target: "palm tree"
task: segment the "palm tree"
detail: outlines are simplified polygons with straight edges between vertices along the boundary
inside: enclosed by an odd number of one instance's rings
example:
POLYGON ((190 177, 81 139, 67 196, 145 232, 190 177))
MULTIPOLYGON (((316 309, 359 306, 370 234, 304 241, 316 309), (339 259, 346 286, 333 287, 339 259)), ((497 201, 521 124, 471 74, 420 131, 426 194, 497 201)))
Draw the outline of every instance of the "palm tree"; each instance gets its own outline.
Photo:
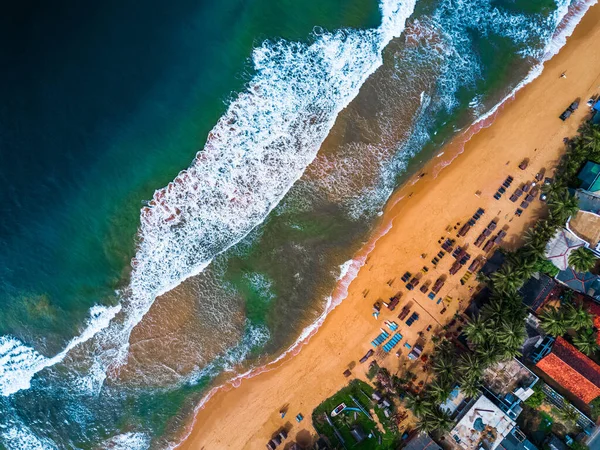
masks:
POLYGON ((427 386, 427 396, 431 399, 436 403, 442 403, 446 401, 452 391, 452 387, 448 381, 448 380, 438 378, 427 386))
POLYGON ((588 330, 584 330, 580 332, 573 338, 573 342, 578 349, 583 353, 587 355, 591 355, 600 349, 600 347, 597 341, 597 334, 590 329, 588 330))
POLYGON ((582 306, 575 307, 570 305, 567 309, 566 317, 569 327, 570 327, 578 331, 584 329, 591 329, 594 323, 593 320, 593 316, 582 306))
POLYGON ((600 153, 600 129, 592 126, 582 134, 583 147, 591 153, 592 152, 596 153, 600 153))
POLYGON ((524 341, 525 337, 525 329, 523 321, 510 321, 504 320, 501 328, 496 335, 496 339, 505 347, 512 349, 516 349, 520 348, 524 341))
POLYGON ((567 189, 564 189, 553 198, 549 200, 548 204, 550 211, 550 216, 555 223, 564 224, 570 216, 574 215, 578 210, 578 199, 571 195, 567 189))
POLYGON ((465 379, 470 380, 477 380, 482 376, 483 367, 482 360, 478 358, 474 355, 470 353, 466 353, 461 356, 459 363, 459 371, 465 379))
POLYGON ((500 350, 496 343, 489 341, 477 347, 476 351, 477 357, 481 360, 483 364, 487 366, 497 362, 500 358, 500 350))
POLYGON ((408 394, 404 401, 406 407, 412 411, 415 416, 420 417, 424 416, 431 406, 431 402, 422 396, 410 394, 408 394))
POLYGON ((436 428, 436 424, 433 417, 429 414, 424 414, 423 416, 419 416, 419 419, 416 424, 416 428, 420 431, 422 431, 428 433, 434 431, 436 428))
POLYGON ((497 292, 507 292, 505 293, 515 292, 522 284, 524 280, 522 274, 511 265, 505 263, 502 268, 495 272, 491 277, 494 287, 497 292))
POLYGON ((450 414, 444 410, 443 410, 438 406, 431 408, 429 414, 435 427, 434 429, 443 432, 449 431, 453 423, 451 419, 450 414))
POLYGON ((486 324, 486 329, 493 329, 494 323, 499 321, 503 316, 505 312, 503 301, 502 297, 495 295, 483 306, 480 317, 481 316, 486 324))
POLYGON ((447 379, 452 378, 455 368, 455 363, 450 358, 443 355, 438 355, 435 359, 433 363, 433 369, 438 376, 438 377, 447 379))
POLYGON ((541 325, 543 330, 547 333, 554 336, 561 336, 567 332, 568 326, 567 321, 562 311, 559 310, 553 307, 552 307, 545 310, 541 317, 542 322, 541 325))
POLYGON ((486 324, 481 315, 476 318, 468 323, 464 328, 464 332, 469 341, 474 344, 481 344, 487 339, 488 335, 488 329, 486 324))
POLYGON ((595 265, 597 261, 596 256, 588 249, 584 247, 579 247, 571 252, 568 258, 568 263, 575 271, 580 272, 587 272, 591 270, 595 265))
POLYGON ((480 392, 479 388, 480 384, 478 380, 465 379, 462 383, 460 389, 463 394, 468 398, 473 398, 477 396, 480 392))
POLYGON ((573 405, 569 404, 565 404, 562 409, 559 410, 559 415, 562 420, 569 423, 576 424, 579 419, 579 414, 577 410, 573 405))

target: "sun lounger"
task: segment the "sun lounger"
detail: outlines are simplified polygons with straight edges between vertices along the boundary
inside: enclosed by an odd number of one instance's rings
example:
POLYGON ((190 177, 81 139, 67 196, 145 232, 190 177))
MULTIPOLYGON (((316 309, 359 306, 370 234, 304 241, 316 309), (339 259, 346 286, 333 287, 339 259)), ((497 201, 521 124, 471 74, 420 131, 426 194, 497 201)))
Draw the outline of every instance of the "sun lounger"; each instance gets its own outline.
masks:
POLYGON ((529 205, 530 204, 526 201, 523 201, 520 205, 521 208, 523 209, 527 209, 529 205))
POLYGON ((374 353, 374 351, 373 350, 369 350, 360 360, 360 363, 363 363, 367 361, 374 353))
POLYGON ((517 201, 519 197, 515 194, 513 193, 510 198, 510 201, 514 203, 515 202, 517 201))
POLYGON ((397 333, 383 346, 383 350, 388 353, 400 342, 403 336, 399 333, 397 333))
POLYGON ((435 298, 435 294, 434 292, 430 292, 428 295, 428 298, 432 300, 435 298))

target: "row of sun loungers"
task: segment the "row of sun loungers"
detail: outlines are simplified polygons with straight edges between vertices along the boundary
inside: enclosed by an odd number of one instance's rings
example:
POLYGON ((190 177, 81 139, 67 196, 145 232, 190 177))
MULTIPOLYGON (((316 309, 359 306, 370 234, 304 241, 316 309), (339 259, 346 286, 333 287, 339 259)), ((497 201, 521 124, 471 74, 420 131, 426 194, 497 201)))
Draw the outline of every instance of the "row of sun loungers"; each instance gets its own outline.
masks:
POLYGON ((384 303, 389 310, 392 311, 393 311, 398 304, 399 304, 402 293, 399 293, 394 296, 395 297, 390 298, 390 302, 388 303, 384 302, 384 303))
POLYGON ((374 347, 376 347, 383 343, 389 336, 389 333, 383 330, 382 333, 377 336, 371 343, 374 347))
POLYGON ((398 324, 395 322, 389 321, 385 321, 385 323, 391 331, 394 331, 398 329, 398 324))
POLYGON ((479 208, 469 221, 462 226, 458 233, 458 236, 461 237, 465 236, 471 228, 471 227, 475 225, 476 223, 486 211, 482 208, 479 208))
POLYGON ((388 353, 400 342, 403 336, 399 333, 397 333, 383 346, 383 350, 388 353))
POLYGON ((508 176, 494 195, 495 199, 499 200, 509 187, 514 179, 512 176, 508 176))
POLYGON ((266 444, 267 449, 272 450, 273 450, 278 446, 286 439, 288 435, 286 430, 285 429, 281 429, 281 431, 266 444))

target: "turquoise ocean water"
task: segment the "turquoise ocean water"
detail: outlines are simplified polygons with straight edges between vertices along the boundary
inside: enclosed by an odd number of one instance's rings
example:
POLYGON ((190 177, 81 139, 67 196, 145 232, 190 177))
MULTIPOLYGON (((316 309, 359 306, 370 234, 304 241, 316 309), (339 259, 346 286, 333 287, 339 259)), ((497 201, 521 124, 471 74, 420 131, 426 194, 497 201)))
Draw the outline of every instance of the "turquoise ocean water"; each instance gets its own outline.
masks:
POLYGON ((588 5, 582 0, 383 0, 279 2, 226 0, 219 2, 20 2, 7 8, 0 21, 0 53, 6 69, 0 72, 0 182, 4 192, 0 228, 0 448, 168 448, 178 442, 192 412, 210 386, 275 358, 312 324, 326 306, 334 284, 375 225, 385 201, 398 184, 459 131, 481 117, 536 71, 540 63, 556 50, 588 5))

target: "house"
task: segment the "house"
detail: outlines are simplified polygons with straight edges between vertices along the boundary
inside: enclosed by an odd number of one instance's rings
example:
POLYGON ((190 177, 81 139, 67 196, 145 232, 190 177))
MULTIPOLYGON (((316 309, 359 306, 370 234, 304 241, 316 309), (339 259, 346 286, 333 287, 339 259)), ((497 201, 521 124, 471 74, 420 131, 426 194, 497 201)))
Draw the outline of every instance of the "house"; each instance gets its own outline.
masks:
POLYGON ((522 297, 522 303, 535 313, 540 308, 551 295, 557 286, 557 282, 553 279, 544 274, 540 274, 530 278, 519 290, 522 297))
POLYGON ((571 252, 577 248, 585 246, 585 242, 570 231, 566 229, 559 229, 552 239, 550 239, 546 246, 545 253, 546 258, 550 261, 560 270, 565 270, 569 266, 568 261, 568 257, 571 252))
POLYGON ((563 442, 556 436, 556 435, 552 434, 546 439, 545 444, 545 446, 550 450, 569 450, 569 447, 563 442))
POLYGON ((515 427, 505 438, 498 446, 498 450, 538 450, 536 446, 528 440, 521 430, 515 427))
POLYGON ((515 422, 503 411, 488 398, 482 394, 477 400, 462 416, 450 433, 456 442, 465 450, 478 450, 483 447, 489 450, 493 450, 499 447, 500 443, 508 436, 515 426, 515 422))
POLYGON ((555 341, 550 353, 543 357, 535 366, 547 375, 559 385, 573 396, 585 404, 588 404, 600 395, 600 367, 589 358, 577 350, 574 346, 570 344, 562 337, 558 337, 555 341))
POLYGON ((569 267, 564 270, 560 271, 558 275, 554 279, 575 291, 600 300, 600 279, 595 275, 589 272, 583 273, 577 272, 570 267, 569 267))
POLYGON ((441 447, 436 444, 427 433, 419 433, 410 439, 404 447, 405 450, 441 450, 441 447))
POLYGON ((539 378, 522 364, 514 358, 509 360, 499 362, 488 367, 483 374, 483 382, 486 389, 496 401, 496 404, 511 418, 516 420, 522 409, 521 402, 526 400, 534 393, 533 388, 539 378))
POLYGON ((595 193, 579 189, 575 193, 579 203, 579 211, 568 220, 565 226, 568 230, 579 238, 586 242, 586 246, 596 254, 600 256, 600 192, 595 193))
POLYGON ((600 164, 596 163, 592 161, 587 161, 586 163, 579 173, 577 177, 581 182, 581 188, 587 191, 594 192, 600 191, 600 164))

